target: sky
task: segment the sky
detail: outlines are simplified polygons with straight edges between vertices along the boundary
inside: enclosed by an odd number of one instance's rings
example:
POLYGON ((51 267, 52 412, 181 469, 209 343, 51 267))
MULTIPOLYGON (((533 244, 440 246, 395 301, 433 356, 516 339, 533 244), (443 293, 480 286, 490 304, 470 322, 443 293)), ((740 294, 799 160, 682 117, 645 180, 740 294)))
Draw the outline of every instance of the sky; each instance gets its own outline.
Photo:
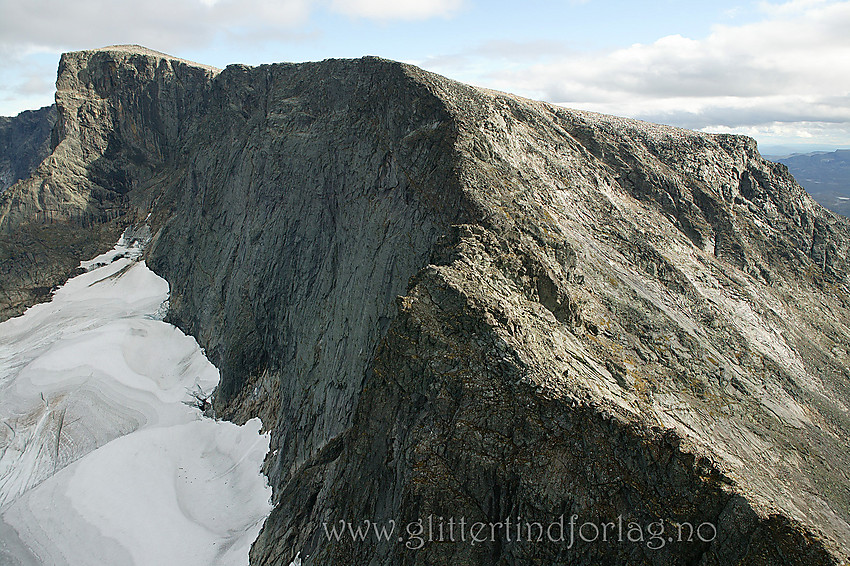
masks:
POLYGON ((253 64, 373 55, 408 62, 457 80, 562 105, 706 131, 739 133, 755 137, 763 153, 776 154, 850 147, 850 0, 659 0, 655 1, 565 0, 512 2, 472 0, 269 0, 0 0, 0 116, 51 104, 59 55, 63 52, 120 44, 136 44, 221 68, 231 63, 253 64))

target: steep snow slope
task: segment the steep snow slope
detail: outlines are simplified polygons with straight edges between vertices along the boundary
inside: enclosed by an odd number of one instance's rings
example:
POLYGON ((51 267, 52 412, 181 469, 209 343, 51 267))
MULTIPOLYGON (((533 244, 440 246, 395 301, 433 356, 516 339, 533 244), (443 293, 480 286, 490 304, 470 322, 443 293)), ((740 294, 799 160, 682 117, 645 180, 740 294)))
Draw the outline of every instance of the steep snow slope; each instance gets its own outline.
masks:
POLYGON ((127 237, 113 251, 82 264, 90 271, 71 280, 55 293, 54 299, 0 325, 0 564, 105 564, 225 564, 248 564, 248 550, 269 511, 270 490, 259 471, 270 440, 261 434, 258 418, 243 426, 206 419, 192 403, 195 396, 213 390, 220 376, 194 340, 161 320, 168 295, 168 284, 139 261, 140 243, 127 237))

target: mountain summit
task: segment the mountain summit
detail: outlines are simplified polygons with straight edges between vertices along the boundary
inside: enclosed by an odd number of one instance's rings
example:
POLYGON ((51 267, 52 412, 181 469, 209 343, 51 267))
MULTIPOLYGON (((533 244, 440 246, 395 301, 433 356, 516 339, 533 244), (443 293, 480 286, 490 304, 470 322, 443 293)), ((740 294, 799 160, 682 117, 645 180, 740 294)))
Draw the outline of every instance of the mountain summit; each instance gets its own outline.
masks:
POLYGON ((118 47, 63 54, 57 79, 55 149, 33 174, 0 195, 0 306, 9 317, 41 298, 86 256, 109 248, 124 225, 148 222, 154 235, 144 259, 171 286, 169 320, 196 338, 222 374, 214 405, 217 415, 241 423, 257 415, 273 434, 266 466, 275 506, 251 552, 253 564, 345 564, 588 565, 599 564, 839 564, 850 556, 850 408, 850 290, 847 277, 850 221, 815 204, 783 166, 763 160, 749 137, 708 134, 568 109, 454 82, 405 64, 374 58, 214 69, 139 48, 118 47), (328 528, 367 525, 397 527, 391 540, 332 535, 328 528), (481 541, 452 531, 462 521, 489 529, 481 541), (537 525, 567 529, 563 537, 525 535, 537 525))

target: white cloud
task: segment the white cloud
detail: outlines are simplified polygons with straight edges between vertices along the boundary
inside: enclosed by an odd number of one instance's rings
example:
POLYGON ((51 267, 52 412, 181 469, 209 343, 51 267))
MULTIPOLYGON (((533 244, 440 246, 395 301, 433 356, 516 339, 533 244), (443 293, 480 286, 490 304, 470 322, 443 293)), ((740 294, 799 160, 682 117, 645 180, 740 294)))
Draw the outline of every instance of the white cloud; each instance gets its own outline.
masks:
POLYGON ((494 61, 488 65, 479 49, 460 56, 422 61, 428 68, 482 85, 580 108, 662 122, 698 129, 708 127, 759 132, 763 140, 779 134, 778 124, 800 123, 781 131, 784 138, 796 130, 802 140, 817 132, 847 133, 850 119, 850 1, 796 0, 780 4, 761 2, 763 21, 739 26, 716 26, 708 37, 695 39, 672 34, 649 44, 635 44, 625 48, 599 52, 567 51, 550 60, 528 57, 524 64, 502 65, 494 61), (476 69, 488 69, 473 76, 456 73, 476 69))
POLYGON ((52 92, 54 88, 54 84, 45 80, 41 74, 31 74, 14 87, 15 92, 25 96, 39 95, 52 92))
MULTIPOLYGON (((258 32, 262 35, 271 33, 303 35, 303 28, 313 12, 328 4, 327 0, 147 0, 143 3, 132 0, 78 0, 74 1, 60 0, 0 0, 0 52, 30 46, 52 48, 56 50, 76 49, 114 44, 135 43, 154 46, 160 50, 174 50, 207 46, 220 34, 253 36, 258 32)), ((461 7, 462 0, 330 0, 330 9, 353 16, 379 20, 417 20, 451 15, 461 7)))
POLYGON ((578 101, 586 93, 618 100, 626 95, 657 98, 724 96, 765 96, 779 94, 813 95, 850 92, 850 33, 850 1, 808 11, 801 19, 779 19, 738 27, 719 26, 707 39, 695 40, 675 35, 662 38, 649 45, 637 44, 624 49, 569 58, 559 63, 533 66, 526 71, 492 77, 513 84, 532 85, 557 101, 578 101))
POLYGON ((462 0, 332 0, 331 8, 335 11, 352 16, 380 20, 417 20, 435 17, 447 17, 456 12, 461 6, 462 0))
POLYGON ((218 33, 228 30, 261 26, 268 26, 289 30, 305 22, 309 15, 311 4, 309 0, 149 0, 142 3, 126 0, 107 2, 96 0, 80 0, 72 2, 57 0, 32 0, 25 2, 14 0, 0 0, 0 46, 9 48, 29 45, 60 49, 75 49, 121 43, 135 43, 155 46, 161 50, 174 50, 202 45, 211 42, 218 33))

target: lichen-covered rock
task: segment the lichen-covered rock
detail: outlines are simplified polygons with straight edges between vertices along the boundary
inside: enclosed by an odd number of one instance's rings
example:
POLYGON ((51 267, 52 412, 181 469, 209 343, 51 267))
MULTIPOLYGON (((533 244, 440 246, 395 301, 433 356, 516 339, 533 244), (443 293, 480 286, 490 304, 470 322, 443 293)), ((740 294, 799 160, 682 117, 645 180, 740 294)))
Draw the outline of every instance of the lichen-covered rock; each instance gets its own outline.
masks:
MULTIPOLYGON (((814 204, 783 167, 763 160, 750 138, 706 134, 561 108, 457 83, 403 64, 373 58, 229 68, 218 73, 155 54, 113 51, 65 55, 57 100, 67 162, 77 159, 86 206, 65 208, 63 224, 39 225, 47 234, 76 223, 76 210, 92 211, 90 225, 105 227, 111 205, 124 222, 147 217, 155 232, 147 262, 172 285, 170 319, 197 338, 223 376, 214 404, 217 415, 240 421, 259 414, 274 436, 266 467, 276 506, 251 553, 255 564, 288 564, 299 552, 303 564, 578 564, 837 564, 850 553, 850 486, 846 440, 850 427, 850 291, 847 276, 850 222, 814 204), (395 540, 328 538, 324 526, 344 521, 405 525, 437 518, 494 524, 519 518, 549 526, 563 517, 583 522, 710 526, 714 536, 681 541, 576 543, 518 540, 501 532, 481 542, 425 540, 420 549, 395 540)), ((73 201, 36 182, 20 183, 0 222, 36 225, 42 194, 73 201)), ((34 180, 61 175, 47 159, 34 180)))

